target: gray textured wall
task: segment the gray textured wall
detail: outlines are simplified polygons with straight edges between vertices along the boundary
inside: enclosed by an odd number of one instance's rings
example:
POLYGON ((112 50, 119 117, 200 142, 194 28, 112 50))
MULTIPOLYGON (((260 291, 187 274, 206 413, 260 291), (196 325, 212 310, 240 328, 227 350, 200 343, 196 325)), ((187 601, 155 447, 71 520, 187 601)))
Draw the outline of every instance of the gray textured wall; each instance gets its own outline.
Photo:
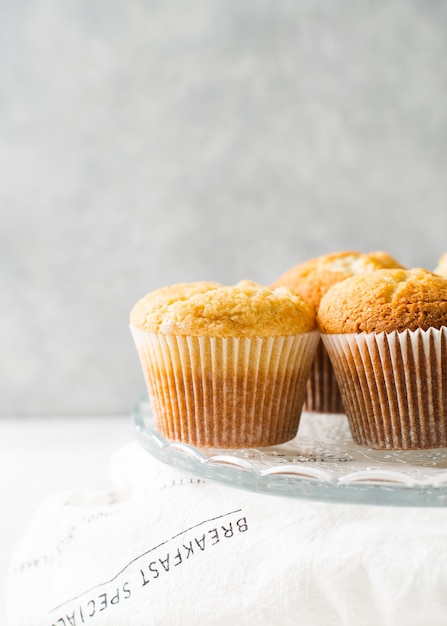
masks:
POLYGON ((169 283, 209 279, 232 283, 244 277, 268 283, 289 267, 312 256, 346 248, 386 250, 408 265, 432 268, 447 247, 447 36, 447 3, 440 0, 252 0, 10 0, 2 4, 0 26, 0 291, 0 410, 1 414, 115 413, 128 411, 144 385, 127 326, 129 308, 146 292, 169 283))

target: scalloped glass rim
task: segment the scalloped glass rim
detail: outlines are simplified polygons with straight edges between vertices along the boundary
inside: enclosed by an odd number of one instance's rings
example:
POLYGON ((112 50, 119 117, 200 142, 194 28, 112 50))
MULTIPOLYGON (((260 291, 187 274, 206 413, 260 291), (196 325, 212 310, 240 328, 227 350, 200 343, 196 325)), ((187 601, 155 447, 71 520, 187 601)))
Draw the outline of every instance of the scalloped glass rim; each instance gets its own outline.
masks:
POLYGON ((200 448, 168 440, 157 431, 148 398, 145 394, 135 405, 133 413, 137 439, 145 450, 161 461, 202 478, 250 491, 302 499, 342 503, 404 506, 447 507, 447 448, 413 451, 379 451, 358 446, 351 439, 345 415, 331 414, 303 413, 298 434, 292 441, 267 448, 231 450, 200 448))

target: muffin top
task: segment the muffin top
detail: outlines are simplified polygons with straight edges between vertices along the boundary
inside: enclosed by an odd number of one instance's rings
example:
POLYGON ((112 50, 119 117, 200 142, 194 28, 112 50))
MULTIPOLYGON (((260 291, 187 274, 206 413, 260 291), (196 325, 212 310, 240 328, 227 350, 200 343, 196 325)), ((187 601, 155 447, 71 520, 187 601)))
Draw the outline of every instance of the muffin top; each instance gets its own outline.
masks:
POLYGON ((316 324, 315 316, 311 307, 298 295, 284 288, 272 289, 254 282, 244 280, 233 286, 224 286, 220 284, 207 282, 183 283, 162 288, 148 294, 136 303, 130 314, 130 325, 148 332, 179 335, 220 337, 287 336, 315 330, 316 324))
POLYGON ((356 251, 342 251, 317 257, 295 266, 288 270, 273 283, 272 288, 284 286, 301 295, 316 311, 323 296, 331 286, 353 275, 369 273, 378 269, 403 267, 395 259, 385 252, 379 251, 364 253, 356 251))
POLYGON ((423 269, 415 268, 410 270, 400 269, 389 269, 377 270, 372 273, 350 277, 331 287, 322 298, 317 317, 318 325, 322 333, 330 334, 372 332, 384 332, 436 328, 447 325, 447 279, 423 269))

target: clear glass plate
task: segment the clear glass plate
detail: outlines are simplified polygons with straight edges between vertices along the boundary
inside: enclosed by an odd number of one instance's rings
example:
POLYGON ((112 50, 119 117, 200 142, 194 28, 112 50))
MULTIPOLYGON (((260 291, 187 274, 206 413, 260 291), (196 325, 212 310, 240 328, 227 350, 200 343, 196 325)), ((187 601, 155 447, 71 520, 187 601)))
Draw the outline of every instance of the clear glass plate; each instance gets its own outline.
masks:
POLYGON ((146 450, 159 460, 203 478, 251 491, 303 499, 331 502, 405 506, 418 506, 441 507, 447 506, 447 448, 413 451, 379 451, 358 446, 352 440, 345 415, 303 413, 298 434, 291 442, 275 446, 255 449, 207 449, 167 440, 157 431, 148 398, 144 396, 133 409, 137 438, 146 450))

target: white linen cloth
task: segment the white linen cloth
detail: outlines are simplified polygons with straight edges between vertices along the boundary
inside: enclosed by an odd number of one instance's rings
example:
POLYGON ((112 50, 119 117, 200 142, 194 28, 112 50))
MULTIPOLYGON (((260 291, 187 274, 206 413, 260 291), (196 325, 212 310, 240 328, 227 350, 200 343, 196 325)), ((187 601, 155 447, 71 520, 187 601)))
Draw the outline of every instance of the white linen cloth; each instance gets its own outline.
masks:
POLYGON ((447 509, 407 508, 322 503, 253 493, 196 478, 155 460, 135 442, 120 448, 112 462, 112 491, 108 493, 59 493, 42 504, 17 548, 11 566, 8 593, 8 626, 171 626, 288 625, 325 626, 443 626, 447 623, 447 509))

